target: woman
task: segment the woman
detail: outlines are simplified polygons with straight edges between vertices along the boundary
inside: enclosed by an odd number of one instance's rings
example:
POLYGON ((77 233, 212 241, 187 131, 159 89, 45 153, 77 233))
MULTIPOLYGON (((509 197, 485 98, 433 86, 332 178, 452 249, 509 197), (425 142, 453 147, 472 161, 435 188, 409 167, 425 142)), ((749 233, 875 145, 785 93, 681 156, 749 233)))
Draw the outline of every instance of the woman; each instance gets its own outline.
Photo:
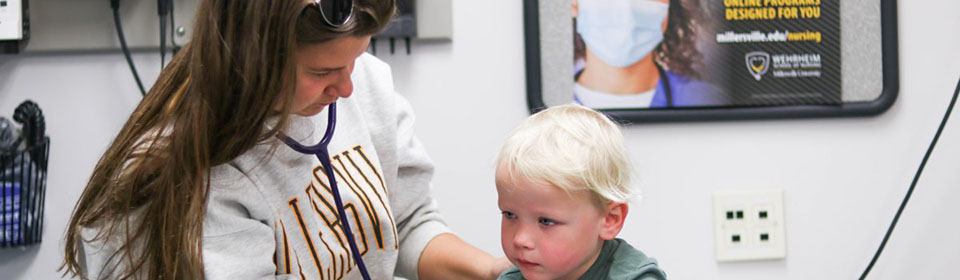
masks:
POLYGON ((702 56, 696 47, 697 32, 699 20, 694 8, 688 8, 682 0, 574 0, 572 13, 575 18, 575 60, 576 80, 574 92, 575 101, 588 107, 599 109, 685 107, 719 105, 727 103, 726 97, 715 87, 702 81, 698 70, 702 56))
POLYGON ((100 160, 75 209, 67 231, 64 272, 82 278, 191 279, 360 278, 360 273, 347 239, 352 231, 357 249, 372 279, 405 278, 445 279, 458 278, 492 279, 509 264, 503 259, 496 259, 458 239, 447 230, 428 191, 433 167, 413 133, 410 106, 393 89, 388 66, 364 52, 372 35, 382 30, 395 13, 394 0, 247 0, 200 0, 192 39, 167 67, 100 160), (309 146, 322 140, 327 112, 335 101, 338 105, 339 128, 329 144, 334 177, 340 188, 345 216, 337 214, 330 182, 317 157, 289 149, 280 139, 289 138, 309 146))

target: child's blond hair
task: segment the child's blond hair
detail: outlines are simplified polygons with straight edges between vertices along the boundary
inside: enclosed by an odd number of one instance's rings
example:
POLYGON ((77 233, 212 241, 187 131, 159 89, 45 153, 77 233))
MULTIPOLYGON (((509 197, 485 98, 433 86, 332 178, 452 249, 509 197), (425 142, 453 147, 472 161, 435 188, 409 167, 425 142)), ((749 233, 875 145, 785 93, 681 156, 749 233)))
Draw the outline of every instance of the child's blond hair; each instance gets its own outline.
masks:
POLYGON ((608 202, 627 202, 637 194, 630 184, 630 169, 624 147, 622 134, 617 125, 603 114, 582 106, 572 104, 552 107, 532 115, 511 133, 501 149, 497 162, 498 172, 506 172, 509 180, 525 180, 552 185, 567 191, 588 190, 593 192, 597 201, 604 204, 608 202))

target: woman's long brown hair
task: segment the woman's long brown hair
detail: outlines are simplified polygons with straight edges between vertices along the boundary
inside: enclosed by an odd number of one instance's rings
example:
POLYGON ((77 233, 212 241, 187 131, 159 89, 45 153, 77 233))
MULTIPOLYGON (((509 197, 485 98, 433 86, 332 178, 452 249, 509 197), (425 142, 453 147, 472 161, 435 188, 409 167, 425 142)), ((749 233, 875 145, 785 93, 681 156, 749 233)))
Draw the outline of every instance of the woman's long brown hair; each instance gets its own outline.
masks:
POLYGON ((373 35, 383 29, 395 13, 395 0, 355 0, 355 19, 340 28, 328 27, 310 0, 201 0, 198 5, 191 39, 160 74, 156 83, 135 110, 97 164, 73 212, 65 237, 65 258, 61 269, 67 275, 86 278, 157 279, 203 279, 202 242, 203 220, 210 191, 210 170, 214 166, 226 163, 275 135, 287 122, 296 82, 296 49, 298 45, 318 43, 341 37, 373 35), (84 275, 86 269, 81 262, 84 242, 105 242, 116 248, 98 275, 84 275), (86 228, 98 232, 92 239, 83 239, 81 232, 86 228), (265 122, 275 118, 279 124, 271 127, 265 122), (279 113, 273 108, 284 108, 279 113))

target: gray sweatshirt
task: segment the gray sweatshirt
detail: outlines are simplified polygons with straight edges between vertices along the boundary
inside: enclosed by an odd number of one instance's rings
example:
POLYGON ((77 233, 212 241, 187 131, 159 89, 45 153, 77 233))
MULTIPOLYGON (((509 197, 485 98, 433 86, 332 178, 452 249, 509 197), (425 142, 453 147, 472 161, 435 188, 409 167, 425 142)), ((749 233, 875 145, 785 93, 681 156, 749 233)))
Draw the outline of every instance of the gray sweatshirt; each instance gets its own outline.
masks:
MULTIPOLYGON (((206 279, 360 279, 360 273, 352 257, 327 179, 316 156, 301 154, 281 144, 271 154, 271 143, 262 143, 231 162, 213 168, 211 172, 211 192, 203 228, 203 258, 206 279)), ((372 279, 391 279, 395 276, 416 279, 420 254, 428 242, 438 234, 449 232, 429 191, 433 167, 419 140, 413 134, 413 115, 409 103, 395 92, 388 65, 368 54, 358 57, 353 74, 354 92, 351 98, 338 100, 337 125, 329 150, 348 222, 372 279)), ((293 117, 285 133, 305 145, 317 144, 323 136, 328 114, 325 110, 313 117, 293 117)), ((84 243, 88 275, 95 279, 102 270, 107 278, 116 262, 105 263, 117 246, 101 243, 84 243)), ((96 234, 95 229, 85 229, 84 238, 96 234)))

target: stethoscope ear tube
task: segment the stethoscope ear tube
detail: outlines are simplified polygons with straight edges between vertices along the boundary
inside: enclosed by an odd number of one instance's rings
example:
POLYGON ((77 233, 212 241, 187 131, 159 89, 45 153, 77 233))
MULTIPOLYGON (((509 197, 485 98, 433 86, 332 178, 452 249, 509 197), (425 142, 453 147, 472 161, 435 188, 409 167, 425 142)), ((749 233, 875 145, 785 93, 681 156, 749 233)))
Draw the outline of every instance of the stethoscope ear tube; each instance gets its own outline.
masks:
POLYGON ((659 74, 661 83, 664 85, 666 101, 666 108, 672 108, 674 107, 672 95, 672 91, 669 79, 666 75, 665 71, 661 65, 654 60, 654 64, 659 74))
POLYGON ((331 103, 328 107, 328 122, 324 136, 318 144, 311 146, 304 146, 288 136, 283 136, 282 140, 288 146, 298 152, 306 154, 312 154, 316 156, 321 164, 333 194, 338 214, 338 219, 341 223, 346 237, 350 246, 351 252, 362 275, 365 280, 371 280, 359 251, 345 212, 340 194, 333 171, 328 150, 328 145, 334 133, 336 120, 336 103, 331 103))

